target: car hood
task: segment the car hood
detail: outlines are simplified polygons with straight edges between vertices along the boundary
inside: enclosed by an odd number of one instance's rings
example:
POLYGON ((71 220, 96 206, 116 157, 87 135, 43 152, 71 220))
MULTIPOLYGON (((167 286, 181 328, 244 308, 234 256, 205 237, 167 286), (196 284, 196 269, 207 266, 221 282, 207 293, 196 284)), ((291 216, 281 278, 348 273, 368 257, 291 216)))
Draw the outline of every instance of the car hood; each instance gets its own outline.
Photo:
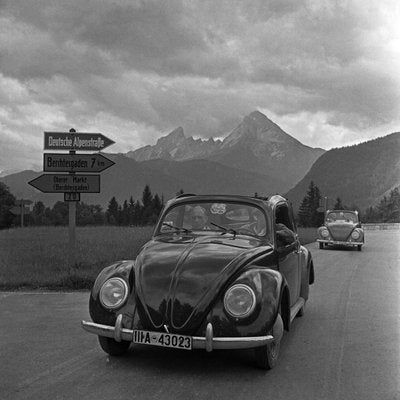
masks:
POLYGON ((195 236, 176 236, 171 235, 156 238, 147 243, 136 259, 135 270, 135 291, 140 319, 145 329, 161 328, 165 324, 171 332, 190 332, 194 330, 200 325, 221 289, 231 277, 247 263, 262 253, 271 251, 271 247, 263 245, 261 241, 247 237, 195 236))
POLYGON ((356 226, 356 224, 347 222, 335 222, 327 224, 327 227, 330 233, 333 240, 346 241, 356 226))

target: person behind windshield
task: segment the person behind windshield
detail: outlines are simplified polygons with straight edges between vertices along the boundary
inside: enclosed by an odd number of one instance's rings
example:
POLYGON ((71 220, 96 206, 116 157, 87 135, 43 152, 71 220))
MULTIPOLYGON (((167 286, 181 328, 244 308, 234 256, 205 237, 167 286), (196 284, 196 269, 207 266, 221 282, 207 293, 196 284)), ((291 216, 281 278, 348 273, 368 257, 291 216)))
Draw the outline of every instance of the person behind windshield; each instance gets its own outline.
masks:
POLYGON ((190 217, 191 225, 193 230, 207 230, 211 228, 208 225, 208 219, 207 214, 204 208, 200 206, 196 206, 192 209, 190 217))
POLYGON ((256 234, 260 236, 265 235, 266 231, 266 225, 265 218, 263 214, 260 210, 256 209, 252 212, 252 213, 255 224, 253 228, 253 229, 255 233, 256 234))

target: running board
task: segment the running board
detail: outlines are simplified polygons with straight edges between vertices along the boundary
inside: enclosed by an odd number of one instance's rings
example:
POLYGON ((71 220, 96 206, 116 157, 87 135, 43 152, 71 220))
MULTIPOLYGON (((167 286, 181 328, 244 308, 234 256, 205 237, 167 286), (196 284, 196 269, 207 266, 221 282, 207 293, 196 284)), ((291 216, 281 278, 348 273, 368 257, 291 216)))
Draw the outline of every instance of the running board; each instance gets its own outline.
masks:
POLYGON ((295 304, 291 307, 290 316, 290 322, 292 322, 301 308, 305 304, 305 300, 301 297, 299 297, 299 298, 295 304))

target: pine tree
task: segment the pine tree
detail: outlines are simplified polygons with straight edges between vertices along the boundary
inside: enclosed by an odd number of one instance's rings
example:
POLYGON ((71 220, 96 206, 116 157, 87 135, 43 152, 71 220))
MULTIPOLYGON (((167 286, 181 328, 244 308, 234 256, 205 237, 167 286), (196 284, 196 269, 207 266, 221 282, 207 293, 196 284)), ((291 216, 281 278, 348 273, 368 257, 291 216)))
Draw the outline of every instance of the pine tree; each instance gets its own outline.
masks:
POLYGON ((152 218, 153 210, 153 196, 150 189, 149 185, 146 185, 143 191, 142 200, 143 207, 141 215, 141 225, 147 225, 153 223, 153 216, 152 218))
POLYGON ((149 208, 152 206, 153 196, 150 189, 149 185, 146 185, 143 191, 142 198, 142 202, 144 209, 149 208))
POLYGON ((334 206, 333 207, 334 210, 341 210, 345 209, 345 208, 340 197, 337 197, 336 200, 336 202, 334 206))
POLYGON ((11 225, 14 218, 13 214, 11 214, 10 209, 14 206, 16 198, 9 190, 9 189, 4 183, 0 182, 0 229, 9 228, 11 225))
POLYGON ((323 213, 318 212, 321 196, 319 188, 311 181, 306 195, 303 199, 301 204, 299 208, 298 217, 299 226, 308 227, 315 227, 320 226, 323 222, 323 213))
POLYGON ((127 200, 125 200, 122 207, 121 216, 121 224, 125 226, 128 226, 130 222, 129 206, 127 200))
POLYGON ((119 217, 118 214, 118 210, 119 206, 115 197, 116 196, 112 197, 108 205, 108 207, 106 213, 106 219, 109 224, 114 225, 118 224, 119 217))
POLYGON ((34 225, 40 226, 45 224, 45 207, 43 201, 39 201, 34 204, 31 215, 32 217, 32 221, 34 225))

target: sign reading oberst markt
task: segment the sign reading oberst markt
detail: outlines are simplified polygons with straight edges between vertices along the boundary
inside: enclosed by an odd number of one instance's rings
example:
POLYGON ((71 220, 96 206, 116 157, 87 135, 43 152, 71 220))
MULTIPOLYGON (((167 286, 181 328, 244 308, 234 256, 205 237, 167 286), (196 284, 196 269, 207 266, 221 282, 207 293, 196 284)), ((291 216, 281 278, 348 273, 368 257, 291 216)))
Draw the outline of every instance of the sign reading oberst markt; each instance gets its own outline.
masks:
POLYGON ((77 175, 59 174, 55 175, 47 174, 43 174, 29 182, 30 185, 45 193, 63 193, 67 192, 88 193, 100 193, 100 175, 77 175))

